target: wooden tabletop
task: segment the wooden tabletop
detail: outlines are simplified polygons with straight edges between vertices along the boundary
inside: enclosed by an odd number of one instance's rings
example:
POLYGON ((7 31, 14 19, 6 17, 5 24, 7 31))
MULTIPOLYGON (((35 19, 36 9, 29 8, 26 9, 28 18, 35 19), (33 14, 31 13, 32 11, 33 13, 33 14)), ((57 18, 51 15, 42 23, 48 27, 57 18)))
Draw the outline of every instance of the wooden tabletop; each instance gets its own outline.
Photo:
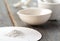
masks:
MULTIPOLYGON (((21 9, 19 8, 14 8, 13 5, 15 3, 19 1, 20 0, 8 0, 8 3, 12 12, 12 14, 14 18, 15 22, 16 20, 17 25, 15 25, 21 27, 19 26, 28 27, 38 30, 40 33, 41 31, 41 33, 43 36, 41 40, 38 41, 60 41, 60 21, 49 21, 42 25, 35 26, 29 25, 21 21, 17 14, 17 11, 21 9)), ((9 14, 7 10, 7 8, 4 2, 4 0, 0 0, 0 27, 11 26, 13 26, 13 24, 8 14, 9 14)))

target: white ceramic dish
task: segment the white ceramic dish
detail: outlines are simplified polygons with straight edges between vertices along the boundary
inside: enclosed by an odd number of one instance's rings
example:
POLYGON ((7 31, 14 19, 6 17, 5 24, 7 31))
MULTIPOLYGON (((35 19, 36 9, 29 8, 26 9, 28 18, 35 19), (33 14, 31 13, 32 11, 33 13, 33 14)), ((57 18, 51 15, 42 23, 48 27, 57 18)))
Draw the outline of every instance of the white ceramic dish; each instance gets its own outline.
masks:
POLYGON ((0 28, 0 41, 36 41, 40 39, 41 39, 42 36, 41 33, 33 29, 25 27, 4 27, 0 28), (17 30, 21 32, 22 35, 18 36, 20 37, 11 37, 5 35, 12 31, 14 30, 17 30))
POLYGON ((21 10, 17 12, 17 13, 21 20, 29 24, 33 25, 37 25, 42 24, 46 22, 47 22, 51 15, 52 11, 48 9, 44 9, 36 8, 26 8, 28 9, 21 10))
POLYGON ((49 0, 41 1, 43 0, 38 0, 38 7, 41 8, 51 9, 52 11, 52 15, 50 19, 51 20, 60 20, 60 0, 49 0))

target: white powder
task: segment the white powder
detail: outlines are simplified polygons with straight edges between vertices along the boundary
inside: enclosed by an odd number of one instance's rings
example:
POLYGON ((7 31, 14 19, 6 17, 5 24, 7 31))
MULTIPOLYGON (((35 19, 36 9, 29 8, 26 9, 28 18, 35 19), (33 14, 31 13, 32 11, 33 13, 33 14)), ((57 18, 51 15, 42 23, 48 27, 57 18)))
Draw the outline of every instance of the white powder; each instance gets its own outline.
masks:
POLYGON ((20 34, 20 31, 16 30, 14 30, 12 31, 7 34, 6 35, 10 37, 15 37, 20 36, 21 32, 20 34))

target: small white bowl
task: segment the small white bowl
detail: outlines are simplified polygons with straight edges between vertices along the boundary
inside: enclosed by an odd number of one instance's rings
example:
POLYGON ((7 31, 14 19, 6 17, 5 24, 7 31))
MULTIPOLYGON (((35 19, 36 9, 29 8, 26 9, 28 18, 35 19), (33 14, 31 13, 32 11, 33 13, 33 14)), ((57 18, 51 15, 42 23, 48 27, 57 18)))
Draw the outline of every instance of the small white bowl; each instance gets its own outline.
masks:
POLYGON ((60 20, 60 0, 44 0, 46 1, 42 0, 38 0, 38 8, 42 8, 51 9, 53 12, 51 17, 50 20, 60 20), (52 1, 54 2, 49 2, 52 1))
POLYGON ((17 12, 18 15, 22 21, 32 25, 37 25, 42 24, 46 22, 47 22, 51 15, 52 11, 50 9, 46 9, 34 8, 26 8, 28 9, 21 10, 17 12))

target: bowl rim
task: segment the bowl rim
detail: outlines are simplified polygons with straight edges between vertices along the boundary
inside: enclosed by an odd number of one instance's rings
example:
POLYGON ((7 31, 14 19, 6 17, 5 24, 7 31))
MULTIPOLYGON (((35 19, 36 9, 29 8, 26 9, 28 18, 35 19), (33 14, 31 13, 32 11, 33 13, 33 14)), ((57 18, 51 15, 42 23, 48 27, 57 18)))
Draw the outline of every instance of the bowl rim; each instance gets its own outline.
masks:
POLYGON ((16 13, 19 15, 30 16, 38 16, 47 15, 52 13, 52 10, 43 8, 36 8, 32 7, 34 8, 28 8, 21 10, 20 10, 16 13), (44 10, 48 10, 49 11, 46 15, 45 13, 40 15, 39 14, 35 15, 30 15, 22 13, 24 14, 20 13, 26 10, 30 10, 28 9, 35 9, 40 10, 38 9, 44 10))
POLYGON ((53 3, 43 2, 39 0, 38 1, 38 3, 46 4, 53 5, 60 5, 60 3, 53 3))

